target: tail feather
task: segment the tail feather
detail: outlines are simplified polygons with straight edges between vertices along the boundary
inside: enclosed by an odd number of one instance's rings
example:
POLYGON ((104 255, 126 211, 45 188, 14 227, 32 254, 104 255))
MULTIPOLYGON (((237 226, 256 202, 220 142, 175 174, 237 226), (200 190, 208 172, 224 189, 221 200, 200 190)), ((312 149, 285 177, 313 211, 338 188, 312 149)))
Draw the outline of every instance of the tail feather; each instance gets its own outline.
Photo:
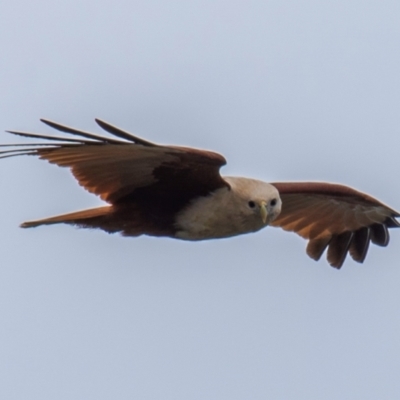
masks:
POLYGON ((25 222, 20 225, 23 228, 29 228, 36 227, 42 225, 48 225, 62 223, 77 225, 89 226, 92 224, 89 222, 94 222, 100 218, 102 219, 110 214, 112 210, 112 206, 104 206, 97 208, 91 209, 70 213, 44 219, 32 221, 25 222))
POLYGON ((64 224, 74 225, 81 228, 100 229, 108 233, 115 233, 119 232, 124 236, 139 236, 144 234, 152 236, 174 236, 174 227, 169 220, 166 221, 155 218, 133 206, 125 207, 121 207, 110 205, 61 215, 34 221, 25 222, 20 226, 23 228, 33 228, 41 225, 64 224))

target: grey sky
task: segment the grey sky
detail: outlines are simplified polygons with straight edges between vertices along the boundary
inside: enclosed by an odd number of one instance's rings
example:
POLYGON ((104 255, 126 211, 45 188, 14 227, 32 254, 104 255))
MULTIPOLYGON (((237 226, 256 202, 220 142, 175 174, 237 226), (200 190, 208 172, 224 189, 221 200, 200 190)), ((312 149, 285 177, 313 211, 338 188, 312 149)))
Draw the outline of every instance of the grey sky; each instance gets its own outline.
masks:
MULTIPOLYGON (((23 221, 99 205, 100 201, 80 188, 67 171, 29 157, 2 160, 0 164, 1 199, 0 336, 0 398, 5 399, 326 399, 394 399, 400 396, 400 292, 400 231, 392 230, 392 240, 387 249, 372 246, 362 267, 348 258, 341 272, 329 267, 325 259, 317 263, 305 256, 305 240, 272 227, 259 233, 226 240, 193 243, 144 237, 131 239, 63 226, 23 230, 17 227, 23 221)), ((223 174, 250 176, 268 181, 315 180, 339 182, 367 192, 399 210, 400 80, 400 3, 396 1, 153 1, 4 1, 0 2, 0 128, 50 132, 38 119, 43 117, 88 130, 97 130, 92 118, 98 117, 153 141, 211 149, 222 153, 229 160, 223 174)), ((16 140, 2 132, 1 142, 16 140)))

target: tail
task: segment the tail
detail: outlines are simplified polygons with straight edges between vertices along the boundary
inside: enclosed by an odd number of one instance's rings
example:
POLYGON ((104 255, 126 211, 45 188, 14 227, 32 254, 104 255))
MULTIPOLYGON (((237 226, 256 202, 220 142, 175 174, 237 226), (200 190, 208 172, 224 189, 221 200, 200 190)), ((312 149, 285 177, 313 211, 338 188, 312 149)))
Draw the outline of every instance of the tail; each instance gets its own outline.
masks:
POLYGON ((70 224, 85 227, 98 227, 104 219, 112 213, 112 206, 104 206, 97 208, 91 209, 70 213, 48 218, 34 221, 23 222, 20 226, 23 228, 29 228, 36 227, 42 225, 48 225, 62 223, 70 224))
POLYGON ((43 225, 49 225, 62 223, 76 226, 81 228, 100 229, 108 233, 114 233, 119 232, 124 236, 139 236, 143 234, 154 236, 173 236, 174 232, 169 226, 160 225, 159 221, 151 219, 137 208, 133 205, 126 207, 120 207, 111 205, 97 208, 80 211, 39 220, 25 222, 20 226, 23 228, 31 228, 43 225))

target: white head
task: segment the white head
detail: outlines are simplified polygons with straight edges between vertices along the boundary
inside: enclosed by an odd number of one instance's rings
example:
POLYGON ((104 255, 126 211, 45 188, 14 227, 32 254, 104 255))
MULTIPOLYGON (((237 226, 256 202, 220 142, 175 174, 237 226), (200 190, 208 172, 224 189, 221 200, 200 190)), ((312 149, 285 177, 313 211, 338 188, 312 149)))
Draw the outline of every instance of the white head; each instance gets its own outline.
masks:
POLYGON ((272 185, 258 180, 246 178, 234 177, 223 177, 229 183, 234 194, 237 211, 250 223, 254 226, 255 230, 258 230, 272 222, 280 213, 282 203, 277 189, 272 185))
POLYGON ((281 200, 275 187, 267 183, 252 179, 232 177, 223 177, 231 187, 225 187, 217 190, 208 196, 196 198, 191 204, 180 212, 175 220, 178 231, 175 236, 187 240, 199 240, 226 237, 257 231, 265 227, 279 215, 281 208, 281 200))

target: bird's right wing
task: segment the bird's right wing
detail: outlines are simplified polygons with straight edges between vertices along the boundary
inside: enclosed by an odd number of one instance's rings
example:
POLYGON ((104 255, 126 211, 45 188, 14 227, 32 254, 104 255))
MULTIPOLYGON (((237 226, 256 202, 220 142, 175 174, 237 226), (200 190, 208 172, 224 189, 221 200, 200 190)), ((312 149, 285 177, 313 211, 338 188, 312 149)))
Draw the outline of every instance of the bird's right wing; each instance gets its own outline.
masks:
POLYGON ((2 145, 3 149, 10 145, 10 149, 0 151, 0 158, 22 155, 34 155, 62 167, 68 167, 81 185, 90 192, 100 196, 104 200, 113 204, 133 195, 137 189, 146 188, 146 196, 165 196, 165 202, 170 194, 175 194, 177 198, 182 194, 186 201, 198 196, 205 195, 214 190, 228 185, 219 174, 220 167, 226 163, 225 158, 216 153, 202 150, 181 147, 163 146, 152 143, 126 132, 103 121, 95 120, 102 127, 114 137, 101 136, 64 126, 48 120, 41 120, 46 124, 62 132, 74 135, 74 137, 60 137, 13 131, 8 132, 21 136, 32 138, 50 140, 48 143, 2 145))

